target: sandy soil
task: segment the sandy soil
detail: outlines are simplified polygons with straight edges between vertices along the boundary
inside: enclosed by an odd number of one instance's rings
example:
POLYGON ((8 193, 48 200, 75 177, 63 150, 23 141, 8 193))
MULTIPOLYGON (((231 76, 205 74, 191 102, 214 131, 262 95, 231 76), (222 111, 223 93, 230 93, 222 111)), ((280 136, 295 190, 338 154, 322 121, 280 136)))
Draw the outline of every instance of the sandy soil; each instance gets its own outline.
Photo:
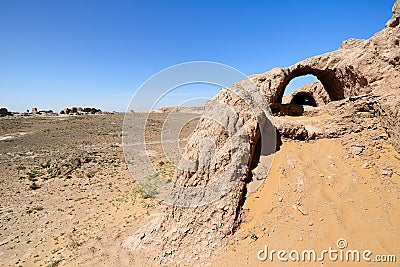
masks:
MULTIPOLYGON (((400 173, 400 156, 386 141, 387 135, 378 130, 370 130, 337 139, 326 139, 309 142, 303 142, 284 139, 280 150, 276 153, 271 171, 262 187, 257 191, 248 195, 244 205, 245 213, 244 223, 231 239, 231 245, 227 252, 214 262, 213 266, 302 266, 306 263, 300 261, 296 262, 289 260, 285 263, 278 260, 276 254, 274 260, 259 261, 257 251, 268 249, 292 251, 314 250, 318 253, 330 247, 339 251, 336 240, 345 239, 349 245, 345 250, 370 250, 374 253, 370 257, 373 261, 376 255, 396 255, 398 265, 400 252, 400 189, 399 185, 400 173), (350 147, 355 145, 364 147, 359 156, 348 152, 359 152, 350 147)), ((351 262, 331 261, 326 256, 324 261, 306 262, 312 266, 346 266, 351 262)), ((357 266, 364 266, 370 264, 374 266, 397 266, 396 263, 369 263, 361 261, 357 266)))
MULTIPOLYGON (((124 239, 134 232, 149 216, 158 212, 162 204, 150 198, 135 183, 124 162, 121 140, 122 115, 97 115, 77 117, 51 117, 7 118, 0 121, 0 266, 134 266, 137 262, 121 244, 124 239)), ((257 252, 268 245, 269 249, 303 250, 312 249, 319 251, 330 247, 337 248, 336 243, 339 238, 347 239, 349 249, 370 250, 375 254, 395 255, 400 262, 400 190, 398 182, 400 177, 400 156, 387 141, 387 135, 377 128, 335 139, 326 139, 307 142, 284 139, 280 150, 276 153, 270 174, 265 182, 257 191, 248 194, 244 206, 245 214, 242 225, 230 239, 231 244, 226 253, 212 262, 213 266, 283 266, 278 260, 261 262, 257 258, 257 252)), ((152 159, 163 173, 169 175, 173 174, 174 169, 160 153, 160 136, 158 126, 146 134, 154 152, 152 159)), ((181 134, 182 145, 196 124, 192 122, 181 134)), ((160 126, 165 114, 154 114, 153 123, 160 126)), ((314 266, 332 266, 332 261, 315 262, 314 266)), ((305 265, 288 261, 287 266, 305 265)), ((343 266, 347 264, 337 262, 334 266, 343 266)))
POLYGON ((0 136, 13 136, 13 138, 2 139, 0 147, 0 180, 2 185, 0 189, 1 200, 0 205, 0 266, 20 265, 25 266, 90 265, 129 264, 129 258, 119 245, 128 233, 139 226, 142 219, 157 209, 158 203, 149 197, 138 187, 127 169, 122 152, 121 139, 122 115, 97 115, 81 117, 42 117, 1 119, 0 124, 0 136), (51 173, 61 167, 62 174, 52 178, 51 173), (60 166, 59 162, 65 162, 67 166, 60 166), (19 136, 15 133, 27 133, 19 136), (79 166, 74 165, 78 159, 79 166))

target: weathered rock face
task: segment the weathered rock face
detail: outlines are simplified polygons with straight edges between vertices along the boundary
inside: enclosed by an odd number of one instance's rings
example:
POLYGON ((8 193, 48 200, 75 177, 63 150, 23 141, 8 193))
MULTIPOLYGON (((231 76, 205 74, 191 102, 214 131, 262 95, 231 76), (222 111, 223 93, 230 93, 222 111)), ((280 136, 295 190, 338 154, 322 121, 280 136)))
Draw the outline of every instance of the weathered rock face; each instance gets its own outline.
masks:
POLYGON ((396 2, 393 7, 392 12, 393 12, 393 16, 387 23, 385 27, 389 28, 393 28, 398 26, 400 22, 400 6, 399 1, 396 1, 396 2))
MULTIPOLYGON (((262 74, 253 75, 248 77, 255 83, 271 106, 281 104, 285 88, 293 78, 308 74, 315 75, 324 87, 328 97, 314 100, 328 105, 316 108, 318 112, 326 112, 334 117, 328 121, 318 122, 288 121, 281 118, 275 118, 274 123, 281 134, 292 138, 307 139, 329 137, 334 137, 370 126, 363 125, 363 116, 376 116, 385 128, 395 148, 400 152, 400 103, 399 99, 400 81, 400 30, 399 21, 400 15, 399 0, 397 1, 393 9, 393 16, 384 29, 376 34, 368 40, 352 39, 343 42, 340 48, 336 51, 313 57, 286 68, 276 68, 262 74)), ((157 260, 164 262, 172 261, 176 264, 182 263, 192 265, 196 262, 206 261, 226 247, 228 235, 235 231, 241 220, 241 206, 246 194, 246 184, 250 179, 242 172, 238 172, 238 181, 231 191, 218 201, 208 205, 192 208, 169 206, 155 219, 124 242, 124 246, 129 247, 136 253, 148 253, 157 260)), ((196 173, 182 172, 178 174, 174 183, 188 185, 205 185, 214 179, 219 170, 224 169, 231 156, 235 158, 235 151, 229 156, 224 144, 229 140, 222 128, 228 127, 228 123, 221 126, 208 120, 201 120, 194 133, 189 139, 185 156, 189 158, 199 158, 198 150, 199 144, 204 137, 218 137, 216 141, 217 169, 214 164, 206 171, 196 173)), ((213 98, 231 107, 244 119, 242 123, 249 135, 251 157, 255 155, 257 143, 260 137, 256 119, 239 97, 227 89, 223 89, 213 98)), ((207 104, 205 112, 220 112, 217 108, 207 104)), ((228 117, 226 122, 235 121, 235 117, 228 117)), ((252 158, 248 164, 250 169, 252 158)))
POLYGON ((309 110, 305 109, 302 115, 307 115, 302 119, 293 120, 277 117, 274 118, 274 125, 281 136, 294 139, 303 140, 308 140, 320 138, 336 138, 347 134, 360 132, 365 129, 375 128, 377 125, 370 123, 365 123, 367 118, 373 118, 377 116, 379 112, 379 96, 370 94, 366 95, 362 95, 328 103, 326 106, 315 108, 309 110), (324 119, 317 115, 325 115, 324 119))
POLYGON ((398 0, 393 9, 393 16, 382 31, 378 32, 368 40, 356 39, 351 39, 344 41, 338 50, 307 59, 287 68, 276 68, 263 74, 252 75, 249 79, 252 79, 272 104, 281 103, 285 88, 292 78, 308 74, 313 74, 319 79, 326 91, 331 101, 335 101, 354 96, 365 94, 380 95, 379 102, 381 120, 388 133, 395 148, 400 152, 400 139, 399 104, 398 93, 400 81, 400 28, 398 23, 400 15, 398 0))

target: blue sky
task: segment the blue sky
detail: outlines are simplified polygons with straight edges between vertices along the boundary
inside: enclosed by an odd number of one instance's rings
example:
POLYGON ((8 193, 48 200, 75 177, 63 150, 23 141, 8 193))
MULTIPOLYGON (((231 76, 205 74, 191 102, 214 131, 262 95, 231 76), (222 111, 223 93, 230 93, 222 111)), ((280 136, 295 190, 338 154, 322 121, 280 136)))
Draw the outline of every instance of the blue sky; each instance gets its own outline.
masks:
MULTIPOLYGON (((23 111, 34 106, 40 109, 52 109, 57 111, 67 106, 92 106, 108 110, 125 111, 135 90, 152 75, 165 68, 179 63, 198 60, 219 62, 231 66, 248 75, 267 71, 276 66, 287 66, 305 58, 337 49, 343 40, 351 37, 368 38, 384 27, 385 22, 391 17, 391 10, 394 0, 347 0, 323 1, 319 0, 301 1, 292 0, 282 1, 145 1, 33 0, 28 1, 12 0, 0 0, 0 106, 15 111, 23 111)), ((195 87, 185 93, 180 92, 165 99, 165 105, 172 105, 184 101, 183 96, 197 97, 213 95, 217 91, 216 87, 204 88, 195 87)))

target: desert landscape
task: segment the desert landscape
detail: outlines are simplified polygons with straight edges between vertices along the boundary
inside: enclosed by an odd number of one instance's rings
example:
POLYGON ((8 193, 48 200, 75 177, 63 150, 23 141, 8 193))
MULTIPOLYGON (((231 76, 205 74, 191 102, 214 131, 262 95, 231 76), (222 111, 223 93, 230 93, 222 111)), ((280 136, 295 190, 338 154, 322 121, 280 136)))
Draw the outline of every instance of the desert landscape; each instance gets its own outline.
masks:
POLYGON ((108 112, 96 108, 68 107, 56 113, 51 110, 16 112, 0 108, 0 266, 287 266, 398 266, 400 259, 400 96, 400 4, 397 0, 393 7, 393 15, 384 28, 369 39, 348 39, 335 51, 309 58, 285 68, 278 67, 261 74, 253 74, 229 87, 224 87, 202 107, 166 107, 146 112, 134 112, 131 106, 126 113, 108 112), (164 179, 151 188, 135 176, 135 169, 146 170, 142 155, 148 158, 156 176, 164 179), (318 81, 307 84, 286 95, 285 90, 291 80, 309 74, 316 76, 318 81), (179 168, 166 153, 165 144, 179 143, 178 154, 191 165, 179 168), (166 196, 157 191, 161 183, 172 187, 166 196), (227 183, 218 184, 225 173, 229 173, 227 183), (178 140, 168 133, 177 129, 178 140), (220 186, 212 192, 206 190, 216 184, 220 186), (201 188, 198 192, 185 188, 201 188), (144 128, 137 123, 144 121, 144 128))
MULTIPOLYGON (((162 212, 163 204, 149 197, 135 182, 127 168, 122 150, 121 129, 124 115, 107 114, 101 115, 5 118, 1 122, 1 171, 2 175, 1 238, 1 266, 129 266, 142 264, 143 259, 132 256, 130 250, 120 246, 128 236, 133 233, 154 215, 162 212)), ((348 118, 349 122, 358 119, 364 122, 365 127, 339 137, 304 141, 283 137, 280 149, 276 153, 268 178, 259 190, 247 194, 243 206, 242 222, 236 232, 228 237, 229 246, 227 250, 208 263, 214 266, 250 265, 257 266, 263 264, 257 258, 257 252, 266 245, 276 249, 313 249, 321 251, 329 246, 334 247, 337 239, 345 237, 351 248, 369 249, 383 255, 398 255, 400 211, 398 206, 400 195, 398 183, 400 176, 399 154, 390 143, 387 134, 372 113, 360 112, 348 118)), ((175 168, 163 158, 159 140, 163 121, 168 113, 153 113, 151 118, 156 126, 148 135, 154 155, 153 159, 161 171, 172 177, 175 168)), ((289 120, 328 120, 336 116, 326 115, 283 117, 289 120)), ((198 123, 194 121, 184 128, 181 135, 183 145, 198 123)), ((176 114, 184 120, 186 113, 176 114)), ((157 264, 149 259, 151 265, 157 264)))

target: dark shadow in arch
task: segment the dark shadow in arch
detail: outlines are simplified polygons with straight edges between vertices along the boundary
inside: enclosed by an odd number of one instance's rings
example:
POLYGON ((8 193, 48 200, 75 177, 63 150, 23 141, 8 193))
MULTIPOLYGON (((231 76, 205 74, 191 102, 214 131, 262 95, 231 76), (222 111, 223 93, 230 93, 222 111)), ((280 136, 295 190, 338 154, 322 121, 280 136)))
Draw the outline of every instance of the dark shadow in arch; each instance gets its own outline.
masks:
POLYGON ((307 92, 300 92, 296 94, 295 94, 292 99, 290 103, 291 104, 302 105, 306 105, 310 106, 317 107, 317 104, 314 98, 311 93, 307 92))

